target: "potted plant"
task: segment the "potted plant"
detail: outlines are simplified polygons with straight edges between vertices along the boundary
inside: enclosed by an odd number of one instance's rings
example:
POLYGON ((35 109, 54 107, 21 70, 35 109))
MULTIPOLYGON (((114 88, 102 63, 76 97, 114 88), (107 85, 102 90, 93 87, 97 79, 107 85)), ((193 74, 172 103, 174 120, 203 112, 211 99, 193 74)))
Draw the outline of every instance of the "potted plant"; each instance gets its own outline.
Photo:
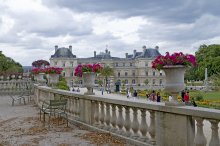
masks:
POLYGON ((84 78, 83 79, 83 83, 86 88, 87 86, 88 91, 84 94, 87 95, 94 95, 93 89, 95 82, 95 77, 97 73, 101 73, 100 72, 103 67, 99 64, 89 64, 85 65, 78 65, 75 69, 74 75, 80 77, 84 78))
POLYGON ((59 75, 60 75, 63 69, 64 68, 49 67, 44 69, 44 74, 45 72, 48 76, 47 75, 48 79, 48 85, 52 86, 53 88, 54 86, 54 85, 58 83, 59 79, 59 75))
POLYGON ((169 105, 179 105, 177 98, 178 95, 181 90, 185 89, 184 84, 184 74, 187 67, 194 66, 196 65, 196 60, 195 56, 190 54, 186 54, 186 55, 181 52, 179 53, 174 53, 170 55, 167 51, 165 56, 158 56, 152 63, 152 67, 153 69, 162 70, 165 72, 166 76, 166 78, 165 91, 169 93, 173 97, 171 103, 166 103, 169 105))
POLYGON ((45 75, 44 70, 45 69, 37 68, 33 68, 32 71, 31 71, 34 76, 34 81, 35 79, 38 83, 43 84, 45 82, 44 77, 44 73, 45 75))

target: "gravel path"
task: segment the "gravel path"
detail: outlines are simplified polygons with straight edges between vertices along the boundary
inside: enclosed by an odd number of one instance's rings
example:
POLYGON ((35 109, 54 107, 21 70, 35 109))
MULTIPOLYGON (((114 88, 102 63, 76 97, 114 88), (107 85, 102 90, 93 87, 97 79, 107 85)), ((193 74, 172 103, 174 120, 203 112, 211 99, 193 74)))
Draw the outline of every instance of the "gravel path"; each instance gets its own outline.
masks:
POLYGON ((39 119, 39 109, 35 106, 33 102, 28 103, 27 105, 19 104, 19 102, 14 105, 16 106, 11 106, 11 101, 10 97, 4 96, 0 96, 1 100, 0 105, 0 146, 94 146, 98 145, 123 146, 127 145, 124 141, 117 138, 113 137, 109 134, 103 133, 91 132, 75 125, 71 125, 70 127, 66 127, 66 124, 62 124, 58 125, 57 123, 57 119, 52 119, 52 126, 48 129, 48 125, 47 121, 44 127, 42 120, 41 122, 39 119))

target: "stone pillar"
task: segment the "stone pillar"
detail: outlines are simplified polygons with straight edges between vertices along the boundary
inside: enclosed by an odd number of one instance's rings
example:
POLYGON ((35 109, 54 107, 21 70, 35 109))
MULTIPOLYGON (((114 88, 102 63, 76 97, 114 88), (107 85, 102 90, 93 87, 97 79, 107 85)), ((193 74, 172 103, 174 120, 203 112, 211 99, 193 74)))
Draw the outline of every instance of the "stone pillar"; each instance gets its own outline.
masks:
POLYGON ((92 109, 92 105, 90 100, 80 99, 79 100, 79 107, 77 107, 81 109, 79 111, 80 121, 81 121, 87 124, 90 124, 91 126, 92 122, 92 115, 93 117, 92 109))
POLYGON ((131 127, 131 123, 130 114, 130 107, 126 106, 125 107, 125 122, 124 126, 126 130, 126 134, 124 134, 128 137, 130 137, 131 133, 130 131, 131 127))
POLYGON ((181 115, 176 114, 172 113, 173 114, 161 112, 156 112, 156 144, 159 146, 172 146, 170 145, 177 146, 193 146, 194 130, 195 124, 191 116, 181 115))
POLYGON ((211 139, 209 145, 210 146, 219 146, 220 144, 218 132, 219 126, 218 128, 218 123, 220 123, 216 120, 209 120, 211 124, 212 134, 211 139))
POLYGON ((116 124, 117 117, 116 114, 116 105, 113 104, 112 107, 112 115, 111 120, 110 120, 112 125, 112 129, 109 131, 113 132, 116 132, 117 131, 116 124))
POLYGON ((137 108, 135 107, 131 108, 133 109, 133 118, 132 127, 131 127, 133 131, 134 135, 133 134, 132 138, 136 139, 140 136, 138 135, 139 125, 138 119, 137 116, 138 118, 137 108))

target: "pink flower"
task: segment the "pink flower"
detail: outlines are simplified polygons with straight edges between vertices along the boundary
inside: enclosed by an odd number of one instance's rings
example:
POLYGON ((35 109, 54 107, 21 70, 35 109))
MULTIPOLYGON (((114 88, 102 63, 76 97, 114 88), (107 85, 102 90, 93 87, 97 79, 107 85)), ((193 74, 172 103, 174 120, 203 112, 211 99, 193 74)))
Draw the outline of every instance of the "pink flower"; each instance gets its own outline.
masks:
POLYGON ((168 65, 178 65, 191 66, 195 66, 196 64, 196 59, 194 55, 189 54, 185 55, 181 52, 177 53, 174 53, 170 55, 167 51, 165 56, 161 56, 163 55, 157 57, 152 63, 152 68, 157 69, 159 70, 163 68, 163 66, 168 65))
POLYGON ((99 64, 88 64, 86 65, 78 65, 75 69, 74 75, 80 77, 82 77, 83 72, 90 72, 99 73, 103 67, 99 64))

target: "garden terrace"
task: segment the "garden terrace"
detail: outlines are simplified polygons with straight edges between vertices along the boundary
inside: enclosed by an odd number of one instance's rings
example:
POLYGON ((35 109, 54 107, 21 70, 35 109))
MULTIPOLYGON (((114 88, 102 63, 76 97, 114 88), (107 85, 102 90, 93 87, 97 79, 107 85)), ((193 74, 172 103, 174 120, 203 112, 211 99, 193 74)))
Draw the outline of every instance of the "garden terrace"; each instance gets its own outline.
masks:
POLYGON ((88 128, 99 131, 112 133, 114 135, 124 139, 129 143, 137 145, 180 145, 187 146, 196 145, 219 145, 219 130, 220 112, 219 110, 196 107, 186 106, 175 107, 171 106, 166 106, 162 103, 147 102, 143 100, 132 100, 124 98, 120 98, 116 95, 110 94, 103 96, 97 94, 95 95, 87 96, 80 93, 79 94, 68 91, 53 89, 47 87, 34 85, 34 101, 40 106, 44 100, 55 99, 61 97, 66 98, 68 102, 67 107, 69 121, 86 126, 88 128))

